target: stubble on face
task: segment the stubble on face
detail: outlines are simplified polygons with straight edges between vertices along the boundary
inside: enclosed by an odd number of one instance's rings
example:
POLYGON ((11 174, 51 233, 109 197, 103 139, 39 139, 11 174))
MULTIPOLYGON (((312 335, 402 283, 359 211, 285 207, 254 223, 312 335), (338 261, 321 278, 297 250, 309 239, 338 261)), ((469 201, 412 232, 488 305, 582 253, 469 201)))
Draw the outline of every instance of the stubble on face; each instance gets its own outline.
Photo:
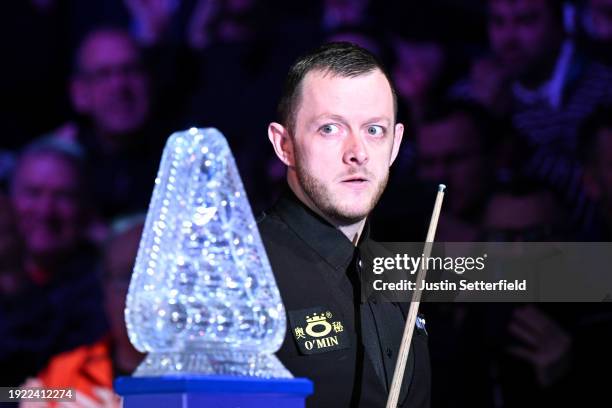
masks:
POLYGON ((304 192, 320 212, 327 218, 341 226, 354 224, 366 218, 378 202, 387 185, 389 174, 388 170, 381 179, 375 180, 374 175, 365 169, 351 169, 343 176, 348 176, 359 173, 366 173, 371 183, 376 183, 374 191, 368 199, 368 204, 360 209, 352 209, 342 203, 342 197, 338 197, 338 193, 334 193, 323 181, 312 175, 312 174, 302 160, 302 155, 299 150, 298 146, 295 146, 296 151, 295 160, 295 170, 297 178, 304 192))

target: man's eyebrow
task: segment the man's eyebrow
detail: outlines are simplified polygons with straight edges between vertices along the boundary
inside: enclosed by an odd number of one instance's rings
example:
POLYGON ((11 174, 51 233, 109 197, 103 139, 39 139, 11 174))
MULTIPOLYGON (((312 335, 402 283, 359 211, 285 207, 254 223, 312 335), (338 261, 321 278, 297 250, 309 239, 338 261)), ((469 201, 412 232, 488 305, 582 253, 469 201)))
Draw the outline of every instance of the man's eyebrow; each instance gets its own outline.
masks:
POLYGON ((345 120, 343 116, 337 115, 333 113, 323 113, 323 114, 315 116, 311 121, 316 122, 320 120, 327 119, 337 120, 339 122, 346 122, 346 118, 345 120))
POLYGON ((384 122, 388 125, 390 125, 392 123, 390 119, 384 116, 378 116, 369 119, 363 123, 368 123, 384 122))
MULTIPOLYGON (((324 120, 333 120, 342 123, 347 123, 347 120, 343 116, 332 114, 325 113, 317 116, 312 119, 309 123, 315 123, 324 120)), ((379 122, 384 122, 389 126, 392 122, 390 119, 384 116, 377 116, 368 119, 362 123, 367 124, 379 122)))
POLYGON ((331 120, 346 124, 347 122, 345 118, 341 116, 336 114, 324 113, 313 118, 310 122, 310 123, 314 123, 319 122, 325 120, 331 120))

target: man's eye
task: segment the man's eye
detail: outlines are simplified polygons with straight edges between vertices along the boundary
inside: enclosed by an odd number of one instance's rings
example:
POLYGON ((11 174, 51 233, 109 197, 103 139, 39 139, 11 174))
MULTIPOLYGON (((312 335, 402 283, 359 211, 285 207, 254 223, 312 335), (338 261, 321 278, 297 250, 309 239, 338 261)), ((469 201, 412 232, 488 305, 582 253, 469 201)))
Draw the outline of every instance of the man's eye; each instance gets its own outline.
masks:
POLYGON ((336 125, 332 124, 325 124, 327 125, 323 125, 320 129, 321 132, 325 134, 333 134, 338 133, 339 129, 340 128, 336 125))
POLYGON ((384 133, 384 129, 382 126, 376 125, 370 125, 372 126, 368 126, 367 130, 368 134, 375 136, 382 136, 384 133))

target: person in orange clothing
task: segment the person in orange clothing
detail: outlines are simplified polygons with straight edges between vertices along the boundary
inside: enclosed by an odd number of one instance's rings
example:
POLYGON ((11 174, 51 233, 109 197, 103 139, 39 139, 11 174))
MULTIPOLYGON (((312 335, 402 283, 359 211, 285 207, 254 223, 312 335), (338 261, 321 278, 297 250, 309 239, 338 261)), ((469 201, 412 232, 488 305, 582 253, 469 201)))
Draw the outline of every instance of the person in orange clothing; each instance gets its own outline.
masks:
POLYGON ((110 346, 110 338, 105 338, 93 344, 81 346, 53 357, 45 368, 34 378, 29 379, 22 387, 35 387, 73 389, 76 397, 74 401, 25 402, 20 404, 20 408, 39 407, 51 408, 67 406, 78 407, 120 408, 120 398, 113 393, 112 388, 113 373, 109 350, 110 346))
MULTIPOLYGON (((118 222, 114 228, 114 232, 105 247, 102 267, 105 293, 105 305, 111 330, 108 336, 93 344, 82 346, 54 357, 35 379, 30 379, 24 386, 36 386, 52 388, 72 388, 76 390, 76 401, 71 406, 83 407, 112 408, 120 406, 120 399, 112 390, 112 379, 122 375, 130 375, 141 361, 143 357, 129 342, 124 320, 125 299, 143 228, 142 216, 118 222)), ((61 407, 62 403, 48 403, 48 407, 61 407)), ((21 408, 28 408, 23 403, 21 408)))

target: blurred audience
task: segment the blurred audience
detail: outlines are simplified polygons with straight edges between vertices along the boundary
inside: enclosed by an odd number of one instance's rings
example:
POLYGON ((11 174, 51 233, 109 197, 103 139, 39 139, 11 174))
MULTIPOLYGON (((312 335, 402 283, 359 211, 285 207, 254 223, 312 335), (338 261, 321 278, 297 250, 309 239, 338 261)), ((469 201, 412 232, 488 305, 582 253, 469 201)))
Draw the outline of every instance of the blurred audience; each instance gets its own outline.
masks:
POLYGON ((577 3, 578 7, 577 19, 578 35, 578 44, 580 48, 592 58, 604 63, 609 66, 612 64, 612 2, 609 0, 585 0, 577 3))
POLYGON ((144 216, 139 216, 124 219, 123 222, 116 222, 111 236, 104 248, 103 269, 103 276, 105 296, 105 306, 110 325, 110 355, 113 367, 113 373, 115 377, 122 375, 131 375, 143 358, 143 354, 134 349, 128 338, 124 315, 125 303, 129 285, 144 225, 144 216))
POLYGON ((323 0, 323 7, 322 26, 328 31, 332 31, 340 27, 347 26, 359 26, 365 24, 369 17, 368 8, 371 2, 368 0, 323 0))
POLYGON ((446 61, 445 51, 440 44, 432 41, 409 40, 398 37, 394 41, 395 58, 396 62, 393 69, 393 76, 399 97, 403 99, 408 110, 408 117, 414 127, 421 124, 424 117, 436 101, 444 84, 443 77, 446 61))
MULTIPOLYGON (((598 342, 592 342, 590 328, 580 326, 580 321, 586 321, 609 308, 605 306, 578 304, 550 303, 530 304, 498 303, 485 306, 484 314, 487 322, 485 334, 491 353, 489 363, 501 407, 517 407, 532 404, 543 406, 575 404, 584 399, 584 389, 589 389, 592 394, 600 393, 589 384, 589 374, 579 360, 587 355, 598 355, 603 359, 609 359, 611 353, 598 342)), ((518 177, 497 187, 488 201, 483 222, 485 235, 483 240, 501 242, 551 242, 567 240, 566 213, 553 192, 544 185, 533 180, 518 177)))
MULTIPOLYGON (((82 406, 116 406, 119 402, 110 389, 113 376, 130 374, 143 358, 128 342, 123 316, 125 297, 142 229, 141 219, 117 227, 113 220, 147 210, 164 140, 172 131, 197 126, 219 128, 229 140, 255 213, 274 202, 285 173, 264 141, 266 124, 274 118, 284 76, 294 57, 326 41, 348 41, 367 47, 389 66, 398 90, 398 118, 409 129, 382 199, 372 218, 372 235, 382 241, 423 241, 438 182, 449 186, 436 239, 443 241, 611 240, 612 229, 612 1, 606 0, 561 1, 557 0, 434 0, 430 2, 324 0, 286 3, 279 0, 111 0, 103 2, 35 1, 8 6, 9 23, 3 36, 7 49, 2 86, 10 106, 0 118, 5 132, 0 144, 0 365, 0 385, 75 386, 82 406), (33 137, 44 132, 53 136, 28 144, 33 137), (51 68, 39 75, 40 60, 51 68)), ((578 396, 572 388, 592 395, 607 388, 590 370, 612 360, 605 352, 612 320, 606 307, 564 309, 558 306, 426 304, 434 378, 434 407, 560 405, 578 396)))
POLYGON ((584 179, 585 189, 589 198, 598 204, 597 208, 590 224, 590 228, 581 239, 592 241, 612 241, 612 106, 600 106, 583 124, 580 140, 580 149, 582 161, 584 168, 584 179))
POLYGON ((25 279, 23 271, 23 246, 21 240, 19 240, 15 223, 15 216, 9 199, 0 194, 0 297, 9 297, 19 292, 25 279))
POLYGON ((525 136, 533 152, 525 166, 527 174, 545 183, 561 195, 565 205, 570 209, 569 220, 576 230, 583 229, 590 211, 590 203, 586 202, 576 155, 578 129, 581 123, 597 105, 611 100, 612 71, 599 63, 593 61, 577 49, 573 40, 566 35, 563 2, 556 0, 488 0, 488 34, 492 55, 474 62, 470 80, 455 87, 451 94, 458 98, 462 93, 479 101, 497 114, 509 114, 516 129, 525 136))
POLYGON ((551 191, 529 179, 518 179, 521 181, 511 180, 506 184, 502 184, 489 198, 483 214, 483 234, 482 241, 501 242, 534 242, 563 241, 567 239, 566 231, 563 231, 561 221, 567 219, 563 209, 559 205, 559 201, 551 191))
POLYGON ((491 149, 493 135, 489 134, 486 114, 475 105, 455 103, 441 108, 424 119, 422 126, 416 131, 417 176, 422 182, 434 184, 445 183, 448 189, 448 197, 445 203, 445 210, 440 219, 437 235, 441 241, 472 241, 478 239, 478 229, 488 189, 493 180, 491 149))
POLYGON ((23 259, 15 252, 11 263, 18 268, 18 286, 9 297, 2 297, 0 328, 2 345, 0 355, 1 365, 12 369, 0 371, 0 383, 8 385, 19 385, 28 377, 35 376, 57 356, 66 351, 92 344, 106 332, 107 328, 102 302, 102 291, 95 269, 98 251, 85 239, 88 211, 86 170, 83 157, 73 145, 53 139, 45 139, 28 146, 19 157, 11 183, 10 196, 15 216, 15 226, 20 244, 23 248, 23 259))
MULTIPOLYGON (((76 390, 76 406, 95 408, 117 408, 121 406, 120 397, 113 392, 112 385, 113 379, 119 376, 132 374, 143 357, 129 342, 124 318, 125 300, 143 228, 143 216, 133 216, 116 222, 112 234, 105 245, 102 263, 102 276, 105 300, 104 304, 109 323, 109 332, 95 343, 77 347, 55 356, 45 368, 34 377, 29 378, 24 385, 30 387, 45 387, 49 388, 72 387, 76 390)), ((36 406, 54 406, 44 404, 36 406)))
POLYGON ((161 141, 151 119, 151 94, 148 77, 138 47, 127 32, 119 29, 101 28, 90 33, 82 42, 75 56, 75 73, 71 82, 71 97, 74 109, 82 115, 83 123, 79 126, 76 138, 84 147, 89 161, 96 164, 92 169, 92 188, 95 201, 103 217, 107 220, 126 212, 142 211, 148 207, 161 152, 161 141))

